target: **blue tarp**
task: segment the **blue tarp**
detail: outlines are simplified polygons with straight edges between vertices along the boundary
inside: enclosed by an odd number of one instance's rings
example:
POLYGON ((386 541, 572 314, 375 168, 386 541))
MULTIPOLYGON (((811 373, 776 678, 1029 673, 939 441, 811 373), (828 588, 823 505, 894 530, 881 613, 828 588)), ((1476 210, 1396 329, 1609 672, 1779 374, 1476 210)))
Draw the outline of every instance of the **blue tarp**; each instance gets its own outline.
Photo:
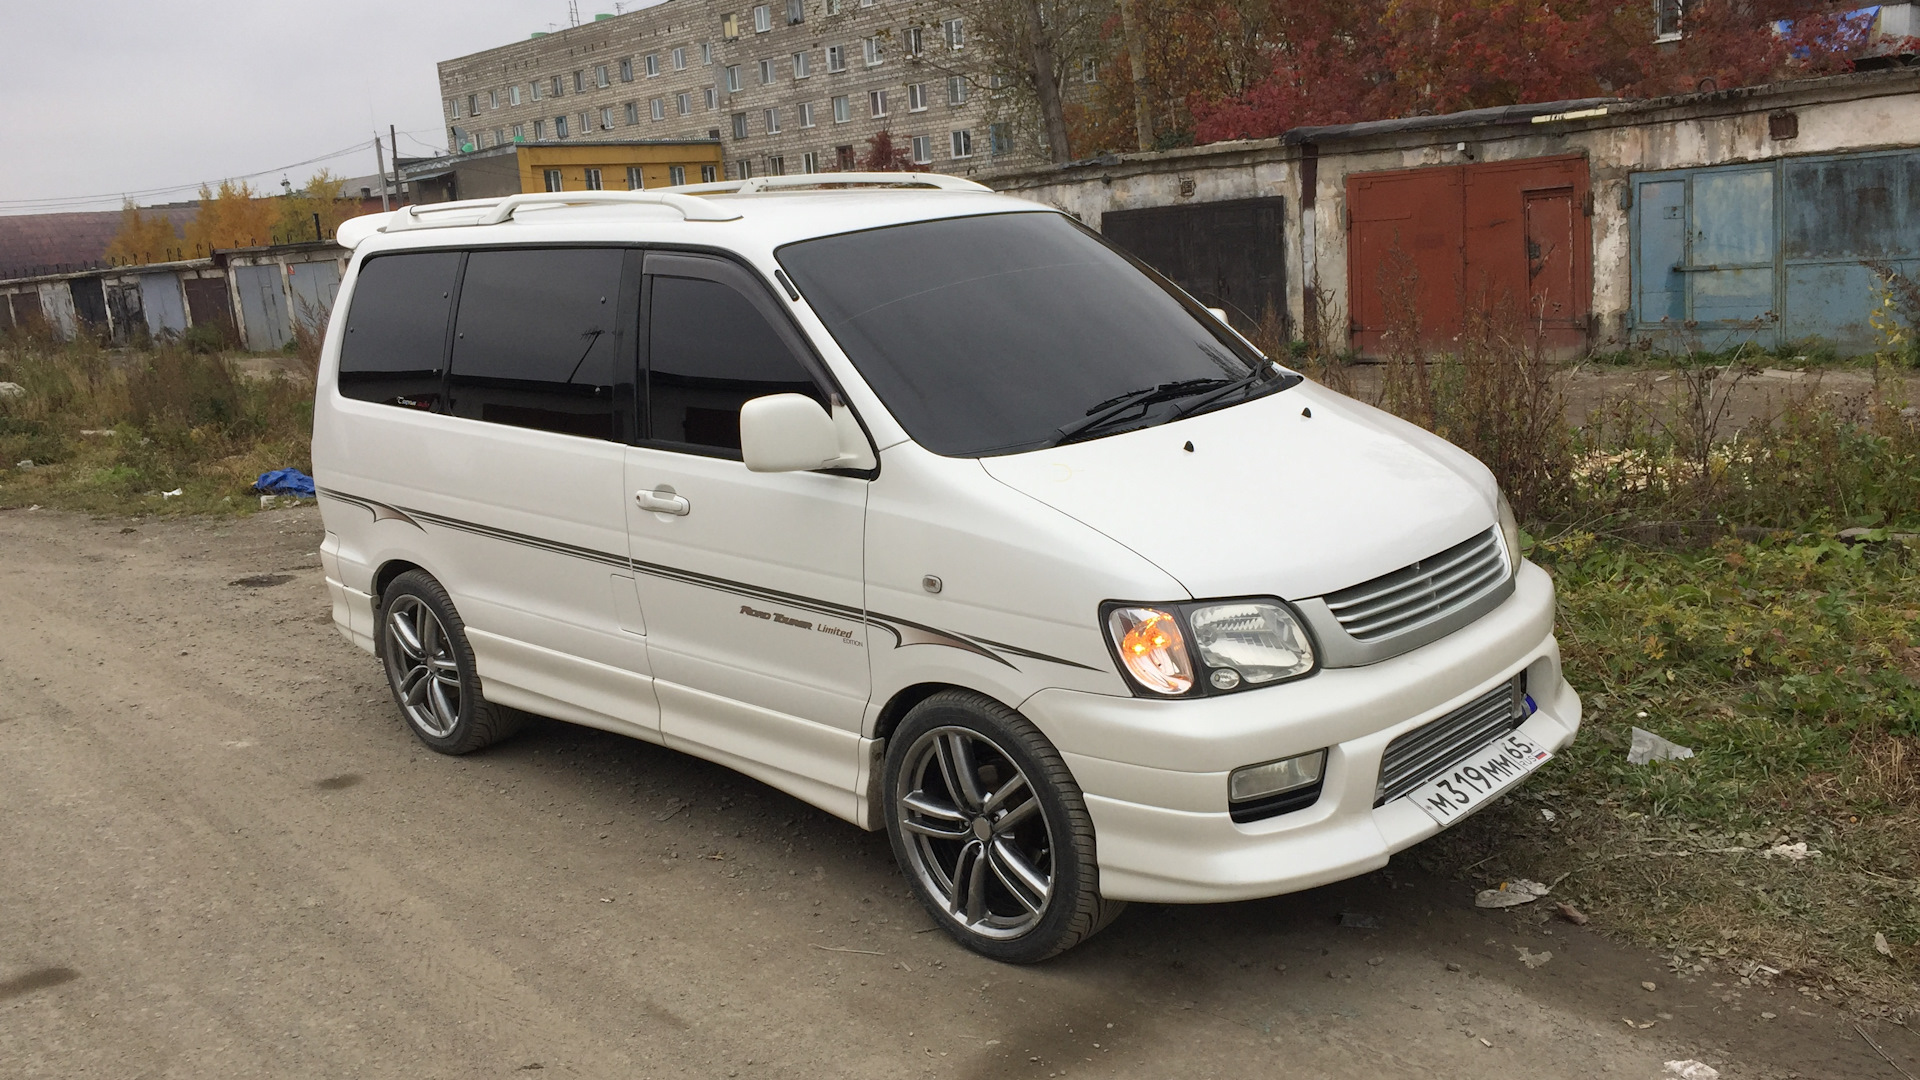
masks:
POLYGON ((299 470, 290 468, 270 471, 262 474, 254 486, 256 491, 266 494, 283 494, 311 498, 316 496, 314 479, 299 470))

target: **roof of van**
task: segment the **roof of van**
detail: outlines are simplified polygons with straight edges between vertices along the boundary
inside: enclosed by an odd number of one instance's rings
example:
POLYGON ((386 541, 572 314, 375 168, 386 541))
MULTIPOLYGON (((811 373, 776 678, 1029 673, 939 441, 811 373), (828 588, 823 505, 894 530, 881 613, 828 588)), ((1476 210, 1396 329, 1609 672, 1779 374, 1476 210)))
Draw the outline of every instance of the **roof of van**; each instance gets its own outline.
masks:
MULTIPOLYGON (((744 190, 739 182, 633 192, 558 192, 412 207, 350 219, 339 227, 337 242, 351 250, 379 236, 381 248, 524 242, 530 239, 684 242, 714 242, 767 249, 802 239, 941 218, 1015 212, 1053 212, 1050 206, 997 194, 972 182, 942 177, 940 187, 899 187, 903 177, 892 173, 884 185, 852 173, 852 187, 802 188, 797 182, 744 190)), ((839 184, 849 182, 849 174, 822 174, 812 183, 839 184)))

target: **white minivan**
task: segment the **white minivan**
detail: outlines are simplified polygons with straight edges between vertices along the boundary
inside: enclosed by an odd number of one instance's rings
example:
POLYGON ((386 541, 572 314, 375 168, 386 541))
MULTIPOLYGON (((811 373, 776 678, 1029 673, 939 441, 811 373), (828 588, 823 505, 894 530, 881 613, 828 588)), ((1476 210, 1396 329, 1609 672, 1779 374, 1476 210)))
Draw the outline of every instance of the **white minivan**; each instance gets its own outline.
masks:
POLYGON ((432 749, 457 755, 488 745, 531 713, 641 738, 727 765, 866 829, 887 829, 903 872, 938 924, 964 945, 1002 961, 1043 960, 1099 931, 1127 901, 1208 902, 1271 896, 1361 874, 1482 807, 1575 737, 1582 706, 1561 672, 1549 576, 1519 557, 1515 521, 1487 468, 1436 436, 1314 384, 1267 358, 1205 306, 1065 214, 948 176, 832 173, 648 191, 533 194, 403 209, 346 222, 338 237, 353 253, 320 360, 312 455, 326 530, 322 554, 336 624, 382 660, 405 723, 432 749))

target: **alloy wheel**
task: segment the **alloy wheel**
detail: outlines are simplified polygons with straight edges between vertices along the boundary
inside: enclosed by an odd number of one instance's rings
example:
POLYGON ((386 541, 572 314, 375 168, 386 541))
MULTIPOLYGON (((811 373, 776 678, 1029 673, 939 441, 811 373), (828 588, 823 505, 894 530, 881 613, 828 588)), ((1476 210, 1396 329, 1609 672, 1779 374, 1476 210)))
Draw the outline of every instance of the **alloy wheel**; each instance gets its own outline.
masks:
POLYGON ((439 739, 449 738, 459 720, 461 709, 461 681, 452 641, 435 612, 419 597, 402 594, 388 604, 385 619, 385 639, 388 673, 409 721, 424 734, 439 739))
POLYGON ((1012 939, 1029 932, 1045 915, 1053 895, 1054 839, 1034 785, 1004 749, 978 731, 947 725, 924 732, 905 753, 895 794, 898 818, 911 867, 947 916, 968 932, 995 939, 1012 939))

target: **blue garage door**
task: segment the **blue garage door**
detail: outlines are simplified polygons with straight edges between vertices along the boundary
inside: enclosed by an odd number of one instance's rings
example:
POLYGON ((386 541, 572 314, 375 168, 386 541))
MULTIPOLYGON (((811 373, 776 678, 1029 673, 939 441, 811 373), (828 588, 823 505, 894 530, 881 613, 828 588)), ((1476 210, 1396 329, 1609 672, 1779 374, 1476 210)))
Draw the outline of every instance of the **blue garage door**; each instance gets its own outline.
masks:
POLYGON ((1871 352, 1879 342, 1866 317, 1877 299, 1878 281, 1871 264, 1881 261, 1911 276, 1920 271, 1920 151, 1905 151, 1787 159, 1751 164, 1634 174, 1631 220, 1634 331, 1665 348, 1684 348, 1694 341, 1707 348, 1725 348, 1747 339, 1771 348, 1818 340, 1847 353, 1871 352))

